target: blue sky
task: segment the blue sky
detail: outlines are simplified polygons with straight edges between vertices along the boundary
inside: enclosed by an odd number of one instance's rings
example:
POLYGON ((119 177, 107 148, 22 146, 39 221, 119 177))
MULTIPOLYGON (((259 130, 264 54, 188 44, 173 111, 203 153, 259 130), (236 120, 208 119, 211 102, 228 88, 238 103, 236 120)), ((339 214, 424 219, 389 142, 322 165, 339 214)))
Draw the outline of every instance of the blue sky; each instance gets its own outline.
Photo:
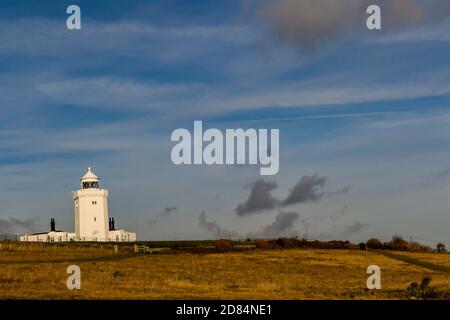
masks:
POLYGON ((0 188, 0 234, 47 230, 50 217, 55 217, 59 228, 73 230, 73 211, 70 191, 76 188, 89 163, 110 193, 110 214, 119 226, 137 232, 140 239, 198 239, 215 238, 217 229, 235 235, 261 235, 265 227, 276 223, 280 211, 296 212, 298 218, 278 235, 292 234, 314 238, 363 240, 373 236, 386 240, 396 234, 450 242, 448 227, 450 223, 449 183, 450 63, 449 11, 445 8, 438 13, 416 1, 403 1, 398 13, 382 1, 386 24, 380 32, 365 29, 364 11, 352 0, 344 1, 343 9, 329 11, 325 0, 315 2, 323 14, 313 15, 314 25, 323 26, 322 32, 309 28, 307 19, 290 15, 308 2, 299 0, 260 1, 78 1, 82 14, 82 31, 68 31, 65 25, 67 1, 1 1, 0 9, 0 178, 3 182, 0 188), (321 199, 237 216, 234 208, 248 199, 255 182, 261 178, 256 166, 174 166, 170 159, 170 134, 177 127, 192 129, 194 120, 202 120, 205 127, 228 128, 280 128, 280 171, 276 176, 263 178, 278 185, 269 193, 282 200, 303 176, 327 177, 321 199), (208 228, 198 219, 201 211, 217 228, 208 228), (413 19, 410 12, 420 12, 421 19, 413 19))

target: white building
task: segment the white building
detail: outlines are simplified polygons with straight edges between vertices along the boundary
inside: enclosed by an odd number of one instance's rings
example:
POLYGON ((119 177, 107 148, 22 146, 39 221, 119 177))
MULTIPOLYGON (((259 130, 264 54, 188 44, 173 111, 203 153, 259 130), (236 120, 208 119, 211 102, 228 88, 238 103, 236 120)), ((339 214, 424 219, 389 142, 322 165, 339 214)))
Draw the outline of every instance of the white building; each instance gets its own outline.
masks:
POLYGON ((61 231, 49 231, 51 232, 38 233, 29 235, 27 234, 23 236, 20 237, 20 241, 33 242, 63 242, 76 241, 75 234, 76 233, 72 233, 61 231))
POLYGON ((136 233, 126 231, 121 229, 115 231, 115 225, 114 218, 109 218, 108 209, 108 190, 99 188, 99 178, 93 173, 89 167, 87 172, 80 180, 80 190, 72 192, 74 203, 75 227, 75 232, 73 233, 55 230, 55 222, 52 218, 50 232, 20 236, 21 241, 53 242, 72 241, 136 241, 136 233))

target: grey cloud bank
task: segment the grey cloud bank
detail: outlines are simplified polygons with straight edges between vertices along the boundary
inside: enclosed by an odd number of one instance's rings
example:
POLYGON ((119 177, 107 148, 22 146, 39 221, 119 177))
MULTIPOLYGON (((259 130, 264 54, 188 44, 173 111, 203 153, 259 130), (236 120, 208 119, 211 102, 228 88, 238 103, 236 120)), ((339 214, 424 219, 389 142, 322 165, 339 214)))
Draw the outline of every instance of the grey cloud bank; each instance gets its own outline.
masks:
POLYGON ((202 211, 198 217, 199 226, 203 229, 204 229, 214 234, 215 237, 221 239, 230 239, 242 238, 241 234, 235 231, 230 231, 219 226, 216 221, 207 221, 205 211, 202 211))
POLYGON ((272 196, 271 191, 277 188, 277 184, 274 182, 266 182, 261 179, 255 182, 251 185, 247 187, 251 190, 249 197, 245 202, 240 204, 236 207, 235 212, 240 216, 256 212, 261 210, 265 210, 272 209, 280 203, 276 198, 272 196))
POLYGON ((36 218, 30 219, 19 219, 12 217, 10 217, 6 219, 0 218, 0 234, 15 234, 18 232, 36 232, 37 229, 36 218))
POLYGON ((349 236, 360 232, 368 227, 368 224, 359 222, 360 221, 355 221, 353 224, 346 226, 344 232, 343 230, 343 235, 349 236))
POLYGON ((311 176, 305 176, 301 177, 299 181, 290 192, 288 196, 283 202, 284 205, 288 205, 297 203, 301 203, 320 200, 325 194, 323 190, 325 186, 327 179, 326 177, 320 177, 316 175, 311 176))
POLYGON ((275 218, 275 221, 271 224, 264 227, 260 231, 251 233, 249 235, 250 238, 258 238, 269 239, 278 237, 283 236, 291 236, 296 234, 292 229, 295 223, 299 219, 299 214, 296 212, 279 212, 275 218))
POLYGON ((279 186, 274 182, 266 182, 263 180, 258 180, 250 186, 250 194, 246 201, 237 205, 235 212, 240 216, 256 213, 266 210, 293 205, 301 203, 314 202, 318 201, 325 197, 329 197, 349 192, 351 188, 347 186, 337 190, 331 191, 326 191, 325 189, 328 178, 326 177, 321 177, 316 174, 309 176, 302 176, 293 188, 289 192, 285 200, 279 200, 270 193, 279 186))
MULTIPOLYGON (((258 231, 249 232, 245 236, 246 238, 272 239, 281 236, 291 236, 297 234, 293 229, 295 222, 299 219, 299 214, 295 212, 279 212, 276 216, 274 222, 263 227, 258 231)), ((205 211, 202 211, 198 218, 199 224, 200 227, 214 234, 215 237, 219 239, 232 239, 243 238, 244 236, 238 232, 234 231, 230 231, 219 226, 216 221, 207 221, 205 211)))

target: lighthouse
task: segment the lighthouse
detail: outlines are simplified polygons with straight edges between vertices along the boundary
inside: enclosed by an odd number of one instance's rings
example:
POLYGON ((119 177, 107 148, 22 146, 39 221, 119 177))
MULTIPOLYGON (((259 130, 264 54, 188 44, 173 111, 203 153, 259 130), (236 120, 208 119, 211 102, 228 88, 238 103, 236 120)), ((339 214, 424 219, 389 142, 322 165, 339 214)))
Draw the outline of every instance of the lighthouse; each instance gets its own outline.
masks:
POLYGON ((80 178, 80 190, 75 191, 73 192, 75 223, 75 235, 77 239, 93 241, 107 241, 109 238, 109 226, 108 203, 108 190, 99 188, 100 179, 92 171, 90 166, 85 175, 80 178))
POLYGON ((32 234, 27 234, 20 237, 20 241, 47 242, 87 241, 114 241, 129 242, 136 241, 136 233, 127 231, 122 229, 116 229, 114 218, 109 218, 108 207, 108 190, 100 187, 100 178, 93 173, 91 167, 88 167, 87 171, 80 179, 80 189, 72 192, 72 196, 74 204, 74 210, 75 232, 57 231, 55 225, 55 219, 51 218, 50 232, 44 232, 32 234))

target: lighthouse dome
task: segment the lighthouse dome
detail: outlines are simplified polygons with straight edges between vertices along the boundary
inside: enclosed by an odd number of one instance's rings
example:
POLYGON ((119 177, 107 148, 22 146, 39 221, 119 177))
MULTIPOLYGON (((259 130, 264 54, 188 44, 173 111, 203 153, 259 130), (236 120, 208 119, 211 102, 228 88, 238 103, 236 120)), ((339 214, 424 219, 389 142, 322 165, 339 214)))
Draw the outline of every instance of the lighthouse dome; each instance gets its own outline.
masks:
POLYGON ((98 188, 99 186, 99 177, 94 174, 91 169, 91 167, 88 167, 88 171, 86 173, 80 180, 82 189, 94 188, 98 188))

